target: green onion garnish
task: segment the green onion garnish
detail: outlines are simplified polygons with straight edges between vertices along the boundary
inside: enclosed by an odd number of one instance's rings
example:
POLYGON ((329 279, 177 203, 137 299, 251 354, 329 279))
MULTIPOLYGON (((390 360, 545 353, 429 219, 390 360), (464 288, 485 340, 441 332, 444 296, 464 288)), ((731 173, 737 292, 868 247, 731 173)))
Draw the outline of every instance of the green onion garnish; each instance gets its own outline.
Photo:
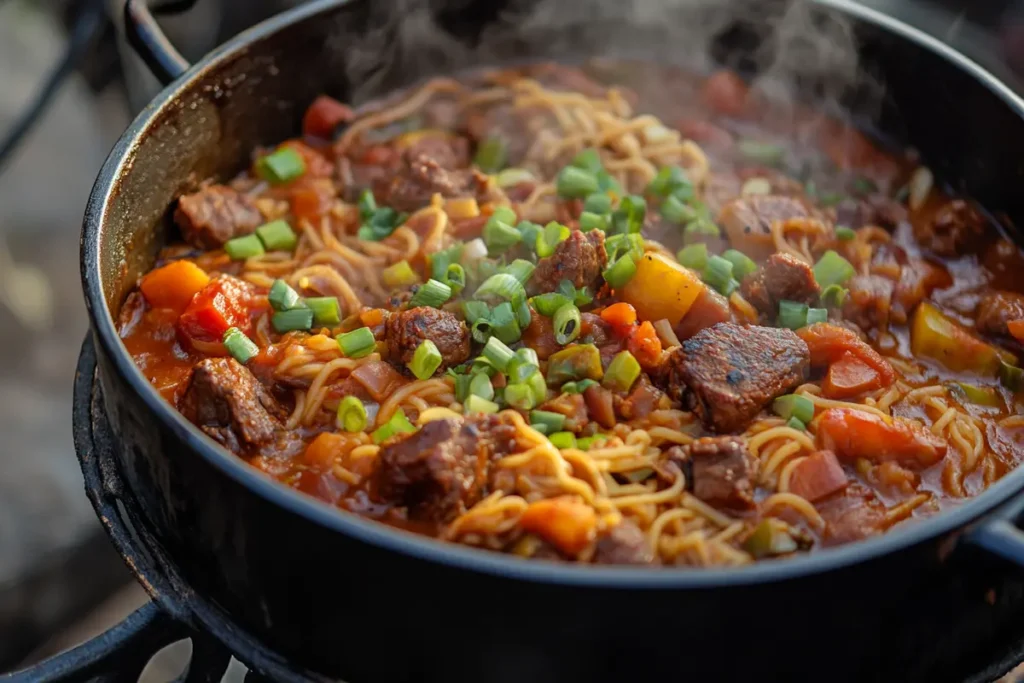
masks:
POLYGON ((530 418, 531 426, 544 425, 547 429, 547 433, 557 432, 562 430, 566 420, 566 416, 560 413, 540 410, 533 410, 530 414, 530 418))
POLYGON ((684 239, 703 236, 717 237, 721 235, 721 230, 714 222, 707 218, 698 218, 687 223, 684 229, 684 239))
POLYGON ((523 347, 515 351, 515 358, 519 361, 539 366, 539 358, 536 350, 529 347, 523 347))
POLYGON ((379 444, 397 434, 412 433, 417 430, 406 417, 403 409, 399 408, 389 421, 373 432, 371 436, 375 444, 379 444))
POLYGON ((639 363, 629 351, 621 351, 613 357, 605 373, 601 384, 612 391, 628 392, 632 385, 640 375, 641 369, 639 363))
POLYGON ((613 192, 617 195, 623 195, 623 190, 620 184, 606 171, 603 168, 595 173, 598 183, 600 192, 613 192))
POLYGON ((750 139, 742 139, 737 142, 737 149, 747 160, 768 166, 774 166, 780 163, 785 156, 785 148, 777 144, 762 142, 750 139))
POLYGON ((795 417, 790 417, 786 424, 787 427, 801 431, 806 431, 806 424, 799 419, 795 417))
POLYGON ((506 372, 510 361, 514 358, 514 352, 504 343, 497 338, 492 336, 487 341, 482 350, 482 354, 499 372, 506 372))
POLYGON ((373 352, 376 348, 376 342, 372 330, 367 327, 362 327, 352 331, 338 335, 337 341, 344 355, 349 358, 360 358, 373 352))
POLYGON ((573 167, 594 173, 600 172, 603 168, 600 156, 597 150, 592 148, 587 148, 578 153, 574 158, 570 165, 573 167))
POLYGON ((464 413, 469 414, 477 413, 492 414, 499 412, 499 405, 492 401, 470 394, 463 403, 464 413))
POLYGON ((515 305, 515 311, 517 323, 521 329, 527 328, 530 324, 532 320, 532 313, 526 298, 520 298, 515 305))
POLYGON ((1000 383, 1009 390, 1015 392, 1019 391, 1024 385, 1024 370, 1018 367, 1001 360, 1000 363, 999 375, 1000 383))
POLYGON ((533 273, 536 267, 533 263, 524 259, 517 259, 502 269, 502 273, 513 275, 520 283, 525 284, 533 273))
POLYGON ((487 320, 489 324, 489 334, 507 344, 517 342, 521 336, 521 329, 512 306, 511 302, 503 302, 491 310, 487 320))
POLYGON ((312 297, 305 299, 305 305, 314 312, 314 323, 319 326, 330 327, 340 324, 340 307, 337 297, 312 297))
POLYGON ((593 296, 589 293, 589 288, 585 286, 581 288, 577 289, 573 286, 572 282, 567 279, 560 281, 557 291, 578 306, 585 306, 593 301, 593 296))
POLYGON ((607 222, 604 215, 584 211, 579 218, 579 226, 581 231, 586 232, 593 230, 600 230, 605 231, 607 228, 607 222))
POLYGON ((522 244, 527 247, 532 251, 536 249, 535 248, 538 234, 544 229, 539 225, 530 221, 522 220, 515 226, 522 236, 522 244))
POLYGON ((815 410, 813 402, 805 396, 797 394, 786 394, 775 399, 772 404, 772 411, 784 419, 797 418, 805 424, 810 422, 814 418, 815 410))
POLYGON ((681 198, 685 196, 687 189, 692 196, 693 186, 686 173, 683 169, 677 166, 667 166, 661 168, 656 176, 648 185, 647 193, 666 198, 679 192, 681 198))
POLYGON ((365 406, 361 400, 354 396, 350 395, 342 399, 338 406, 336 422, 339 428, 347 432, 354 433, 364 431, 367 425, 367 412, 365 406))
POLYGON ((525 169, 517 168, 507 168, 498 173, 496 177, 496 182, 499 187, 504 188, 509 188, 527 182, 531 182, 536 179, 533 173, 525 169))
POLYGON ((845 226, 837 226, 835 229, 835 235, 838 240, 843 241, 849 241, 855 239, 856 235, 856 231, 849 227, 845 226))
POLYGON ((268 298, 270 304, 275 311, 284 311, 301 306, 299 294, 282 279, 277 279, 273 283, 269 291, 268 298))
POLYGON ((482 238, 488 249, 488 253, 493 256, 502 252, 513 246, 521 241, 522 235, 516 228, 509 224, 501 221, 492 216, 485 225, 482 232, 482 238))
POLYGON ((552 445, 559 449, 563 449, 576 448, 577 444, 575 436, 572 432, 564 431, 551 433, 548 438, 552 445))
POLYGON ((827 286, 821 293, 820 298, 821 304, 827 308, 840 308, 843 304, 848 294, 848 290, 840 285, 835 284, 827 286))
POLYGON ((554 328, 556 341, 563 346, 575 340, 580 335, 581 321, 581 315, 579 310, 575 305, 567 304, 560 307, 555 313, 552 320, 554 328))
POLYGON ((279 250, 290 251, 294 249, 297 243, 298 239, 291 227, 285 220, 280 219, 264 224, 257 228, 255 232, 264 245, 265 249, 270 251, 279 250))
POLYGON ((779 312, 776 322, 778 326, 787 328, 792 330, 796 330, 806 326, 809 308, 806 304, 789 300, 783 300, 779 302, 779 312))
POLYGON ((604 270, 602 274, 606 282, 614 289, 621 288, 631 280, 635 274, 637 269, 634 260, 629 254, 625 254, 604 270))
POLYGON ((855 275, 855 269, 848 261, 833 250, 828 250, 819 260, 813 268, 815 279, 822 288, 835 284, 842 284, 855 275))
POLYGON ((603 375, 602 364, 600 352, 594 344, 577 344, 563 349, 551 355, 548 359, 545 371, 547 382, 554 386, 560 386, 569 381, 577 381, 585 379, 601 379, 603 375))
POLYGON ((544 424, 537 424, 531 423, 530 426, 533 429, 541 433, 542 434, 547 435, 551 430, 544 424))
MULTIPOLYGON (((471 381, 477 375, 459 374, 454 374, 455 394, 457 402, 458 401, 463 403, 470 394, 471 381)), ((449 369, 450 374, 454 372, 449 369)))
POLYGON ((525 382, 530 388, 533 394, 535 406, 547 401, 547 387, 544 375, 539 370, 528 377, 525 382))
POLYGON ((430 279, 418 289, 409 302, 410 307, 428 306, 438 308, 450 299, 452 292, 452 288, 446 284, 433 279, 430 279))
POLYGON ((419 278, 406 259, 385 268, 382 272, 382 280, 384 285, 389 288, 404 288, 416 283, 419 278))
POLYGON ((472 375, 468 386, 468 390, 470 394, 489 400, 492 400, 494 396, 494 389, 490 379, 485 373, 481 372, 472 375))
POLYGON ((271 323, 273 327, 277 332, 282 334, 291 331, 304 330, 308 330, 312 327, 314 316, 314 312, 308 308, 295 308, 287 311, 279 311, 274 313, 271 318, 271 323))
POLYGON ((646 201, 640 195, 627 195, 621 200, 619 205, 612 215, 612 224, 613 232, 620 234, 640 233, 642 229, 646 215, 646 201))
POLYGON ((554 221, 547 224, 537 235, 535 245, 535 251, 539 257, 547 257, 553 254, 558 244, 565 240, 570 236, 570 232, 569 228, 554 221))
POLYGON ((878 189, 877 184, 872 180, 864 176, 856 176, 851 183, 852 190, 856 195, 861 196, 876 192, 878 189))
POLYGON ((473 163, 484 172, 490 174, 496 173, 506 166, 507 158, 507 148, 504 142, 500 139, 494 137, 490 137, 478 146, 473 163))
POLYGON ((599 190, 598 181, 594 173, 574 166, 567 166, 558 174, 556 185, 558 196, 565 198, 583 198, 599 190))
POLYGON ((593 447, 596 442, 605 440, 600 435, 587 437, 577 439, 577 443, 576 448, 580 450, 586 451, 593 447))
POLYGON ((264 254, 265 252, 262 242, 256 234, 251 234, 229 240, 224 245, 224 250, 232 260, 243 260, 264 254))
POLYGON ((430 378, 441 365, 443 358, 433 341, 425 339, 416 347, 412 360, 406 365, 417 379, 424 380, 430 378))
POLYGON ((302 176, 306 170, 305 162, 302 156, 294 149, 290 147, 282 147, 274 152, 260 158, 255 165, 257 175, 271 184, 281 184, 289 182, 302 176))
POLYGON ((675 196, 670 196, 662 202, 659 210, 662 217, 669 222, 679 225, 684 225, 698 218, 698 214, 694 208, 684 203, 675 196))
POLYGON ((486 319, 490 312, 490 308, 486 303, 479 301, 465 301, 462 305, 463 314, 467 322, 471 325, 481 319, 486 319))
POLYGON ((824 308, 808 308, 806 323, 808 325, 821 322, 826 322, 828 319, 828 311, 824 308))
POLYGON ((457 295, 464 289, 466 282, 466 274, 464 269, 460 264, 454 263, 448 266, 445 276, 445 282, 451 289, 453 294, 457 295))
POLYGON ((223 344, 227 351, 235 360, 244 365, 260 352, 257 345, 248 338, 242 331, 235 327, 230 327, 223 335, 223 344))
POLYGON ((522 284, 515 275, 502 272, 493 275, 483 282, 474 294, 474 298, 483 299, 488 297, 500 299, 507 301, 518 301, 521 297, 525 297, 525 290, 522 284))
POLYGON ((612 200, 605 192, 597 192, 587 196, 583 205, 583 211, 595 214, 602 215, 610 213, 612 209, 612 200))
POLYGON ((476 320, 470 325, 471 335, 474 340, 479 343, 485 343, 492 335, 492 327, 489 317, 484 317, 476 320))
POLYGON ((738 280, 742 280, 757 269, 755 262, 740 251, 733 249, 728 249, 721 256, 733 265, 732 272, 732 276, 738 280))
POLYGON ((366 189, 361 192, 358 201, 358 206, 360 211, 360 215, 363 220, 367 220, 376 212, 377 208, 375 198, 371 190, 366 189))
POLYGON ((709 258, 702 275, 704 281, 716 290, 726 296, 733 281, 733 263, 721 256, 714 255, 709 258))
POLYGON ((506 386, 504 390, 504 400, 508 405, 520 410, 529 410, 536 405, 533 391, 527 383, 513 383, 506 386))
POLYGON ((357 238, 368 241, 380 241, 391 235, 397 227, 401 225, 407 217, 405 213, 400 213, 389 207, 384 207, 376 210, 368 217, 357 231, 357 238))
POLYGON ((530 300, 537 312, 546 317, 552 317, 558 309, 567 304, 572 303, 572 300, 558 292, 551 292, 535 296, 530 300))
POLYGON ((706 243, 700 242, 683 247, 677 254, 677 259, 681 265, 688 267, 699 272, 703 271, 707 264, 708 258, 708 252, 706 243))

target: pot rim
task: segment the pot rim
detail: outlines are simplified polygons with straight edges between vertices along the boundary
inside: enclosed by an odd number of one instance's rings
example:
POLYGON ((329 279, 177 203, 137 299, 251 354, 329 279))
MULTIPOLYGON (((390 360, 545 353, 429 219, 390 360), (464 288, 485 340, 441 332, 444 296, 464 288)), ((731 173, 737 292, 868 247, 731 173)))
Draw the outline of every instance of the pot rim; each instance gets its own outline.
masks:
MULTIPOLYGON (((192 88, 207 75, 249 49, 252 44, 293 25, 347 4, 353 0, 313 0, 248 28, 207 55, 163 91, 137 116, 106 158, 87 202, 81 239, 81 277, 92 328, 104 352, 124 380, 162 424, 212 466, 263 499, 309 522, 383 549, 462 570, 485 573, 513 579, 557 585, 639 590, 717 588, 785 581, 863 563, 968 526, 1024 489, 1024 466, 1008 474, 984 492, 959 506, 869 539, 815 551, 804 556, 773 562, 758 562, 744 567, 702 568, 660 568, 613 566, 583 566, 535 561, 446 542, 398 529, 342 510, 287 487, 255 469, 199 431, 157 393, 130 356, 119 337, 103 292, 99 244, 110 215, 110 199, 117 192, 123 173, 131 167, 140 142, 182 92, 192 88)), ((982 67, 931 36, 896 19, 849 0, 813 0, 817 4, 878 28, 931 51, 970 75, 1024 120, 1024 101, 982 67)))

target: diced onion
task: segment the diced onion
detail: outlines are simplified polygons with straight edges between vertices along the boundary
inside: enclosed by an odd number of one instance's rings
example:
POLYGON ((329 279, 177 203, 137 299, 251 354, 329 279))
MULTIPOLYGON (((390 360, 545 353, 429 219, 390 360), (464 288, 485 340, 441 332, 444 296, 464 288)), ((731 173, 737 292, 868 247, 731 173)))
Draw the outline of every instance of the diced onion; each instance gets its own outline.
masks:
POLYGON ((468 262, 478 260, 487 256, 488 250, 484 241, 480 238, 476 238, 466 244, 463 253, 464 262, 468 262))
POLYGON ((933 174, 927 167, 920 167, 912 174, 909 185, 908 205, 913 210, 918 210, 923 206, 929 195, 934 182, 933 174))
POLYGON ((656 332, 664 348, 669 348, 682 345, 668 320, 666 319, 661 319, 653 323, 656 332))
POLYGON ((756 177, 748 180, 742 185, 741 191, 741 195, 745 197, 757 195, 767 195, 771 193, 771 184, 766 178, 760 177, 756 177))

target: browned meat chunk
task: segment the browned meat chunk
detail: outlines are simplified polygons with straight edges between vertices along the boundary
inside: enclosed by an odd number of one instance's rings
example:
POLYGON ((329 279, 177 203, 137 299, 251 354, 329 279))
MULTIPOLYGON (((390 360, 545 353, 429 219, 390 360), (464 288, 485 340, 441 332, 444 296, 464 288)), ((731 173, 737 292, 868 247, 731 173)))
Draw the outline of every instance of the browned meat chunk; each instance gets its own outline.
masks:
POLYGON ((843 305, 843 314, 846 319, 853 322, 863 329, 884 329, 888 324, 891 301, 894 289, 894 282, 890 279, 877 275, 858 275, 847 282, 848 296, 843 305))
POLYGON ((806 206, 798 200, 787 196, 765 195, 733 199, 723 207, 719 216, 719 224, 723 227, 731 245, 757 261, 766 258, 775 251, 770 229, 773 221, 782 221, 793 218, 806 218, 811 215, 806 206))
POLYGON ((689 339, 701 330, 722 322, 733 322, 733 316, 728 299, 710 287, 704 287, 687 312, 674 329, 678 339, 683 340, 689 339))
POLYGON ((930 221, 915 221, 915 236, 922 246, 941 256, 950 257, 974 252, 980 244, 985 231, 985 221, 979 212, 966 200, 956 199, 949 202, 936 212, 930 221))
POLYGON ((850 198, 844 200, 836 206, 836 224, 856 229, 865 226, 877 226, 890 230, 894 229, 907 218, 907 210, 903 205, 881 194, 860 199, 850 198))
POLYGON ((805 343, 791 330, 721 323, 697 334, 667 354, 657 378, 670 397, 696 412, 707 429, 722 433, 742 430, 774 398, 784 393, 806 379, 809 369, 809 352, 805 343))
POLYGON ((232 238, 251 233, 264 222, 261 214, 252 201, 244 194, 224 185, 212 185, 193 193, 180 197, 174 215, 174 219, 186 241, 201 249, 216 249, 232 238))
POLYGON ((854 483, 842 491, 817 502, 815 506, 825 521, 824 540, 825 545, 835 545, 862 539, 879 533, 885 529, 887 524, 884 507, 874 494, 862 485, 854 483))
POLYGON ((246 451, 270 442, 281 425, 280 421, 284 416, 278 403, 257 380, 250 371, 232 358, 207 358, 196 364, 180 406, 181 413, 208 435, 232 451, 246 451))
POLYGON ((981 298, 976 311, 976 326, 979 331, 989 335, 1004 336, 1009 335, 1007 324, 1012 321, 1019 320, 1024 320, 1024 296, 1008 291, 995 290, 987 293, 981 298))
POLYGON ((788 254, 777 253, 770 256, 764 264, 744 279, 740 290, 743 297, 762 313, 774 318, 780 300, 790 300, 808 304, 813 303, 818 296, 820 289, 815 279, 811 266, 788 254))
POLYGON ((464 160, 464 155, 452 147, 452 143, 440 138, 431 138, 415 143, 405 152, 398 170, 392 177, 374 179, 374 194, 379 202, 400 211, 414 211, 428 205, 433 195, 438 193, 445 197, 484 197, 488 191, 488 177, 473 169, 455 167, 459 162, 464 160))
POLYGON ((642 374, 640 380, 636 382, 629 394, 623 397, 617 395, 613 397, 616 412, 625 420, 642 419, 661 406, 662 401, 665 401, 665 407, 669 406, 662 391, 652 385, 642 374))
POLYGON ((464 322, 451 313, 430 307, 418 307, 393 313, 386 320, 385 334, 392 362, 404 365, 412 360, 415 352, 421 342, 428 339, 435 344, 443 359, 439 370, 462 363, 468 359, 471 350, 470 333, 464 322))
POLYGON ((425 157, 433 160, 442 168, 451 170, 468 168, 471 159, 468 139, 460 136, 424 135, 409 146, 405 153, 408 159, 412 159, 425 157))
POLYGON ((734 436, 703 437, 682 448, 690 460, 692 471, 692 489, 695 496, 712 505, 737 509, 749 509, 755 506, 753 495, 757 462, 749 452, 745 439, 734 436))
POLYGON ((429 422, 416 432, 395 438, 383 445, 377 459, 377 468, 373 476, 373 492, 378 499, 406 507, 411 519, 440 523, 447 522, 479 501, 484 496, 490 462, 495 455, 510 452, 514 446, 515 429, 494 415, 477 419, 444 419, 429 422))
POLYGON ((638 565, 654 563, 655 557, 645 534, 636 524, 628 520, 623 520, 598 539, 593 560, 597 564, 638 565))
POLYGON ((576 288, 589 287, 593 295, 601 285, 601 273, 608 261, 604 243, 604 233, 600 231, 581 232, 573 231, 568 238, 559 244, 551 256, 540 259, 530 281, 530 289, 532 293, 539 293, 555 291, 562 280, 569 280, 576 288))

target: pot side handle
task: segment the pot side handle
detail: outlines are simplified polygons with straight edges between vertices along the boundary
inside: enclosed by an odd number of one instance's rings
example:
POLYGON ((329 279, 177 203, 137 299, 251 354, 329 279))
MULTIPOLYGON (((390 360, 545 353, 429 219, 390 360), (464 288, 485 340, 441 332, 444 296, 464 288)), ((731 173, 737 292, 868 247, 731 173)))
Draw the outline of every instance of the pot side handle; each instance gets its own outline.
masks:
MULTIPOLYGON (((182 56, 159 27, 146 0, 126 0, 124 6, 123 19, 126 38, 128 43, 162 85, 167 86, 185 72, 190 66, 189 62, 182 56)), ((155 10, 161 14, 172 14, 184 11, 194 5, 196 0, 174 0, 159 5, 155 10)))
POLYGON ((965 535, 965 540, 969 543, 1024 568, 1024 533, 1018 525, 1024 517, 1024 495, 1018 497, 982 521, 965 535))

